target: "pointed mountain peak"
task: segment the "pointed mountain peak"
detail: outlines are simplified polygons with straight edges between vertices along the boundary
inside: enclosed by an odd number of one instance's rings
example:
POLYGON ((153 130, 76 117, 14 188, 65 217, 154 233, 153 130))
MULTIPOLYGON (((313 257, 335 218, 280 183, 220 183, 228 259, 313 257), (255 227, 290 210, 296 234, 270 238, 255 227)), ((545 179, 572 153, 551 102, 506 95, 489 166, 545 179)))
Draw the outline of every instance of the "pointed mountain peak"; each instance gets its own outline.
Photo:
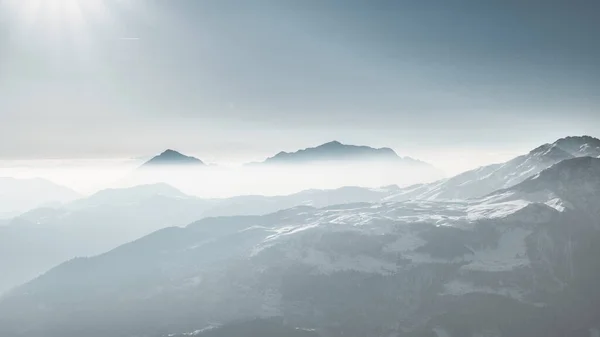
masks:
POLYGON ((175 156, 180 155, 178 156, 183 156, 180 152, 170 149, 168 149, 166 150, 159 155, 164 156, 175 156))
POLYGON ((143 165, 144 167, 162 165, 171 165, 175 166, 182 165, 205 165, 200 159, 182 154, 180 152, 170 149, 165 150, 165 151, 149 160, 143 165))

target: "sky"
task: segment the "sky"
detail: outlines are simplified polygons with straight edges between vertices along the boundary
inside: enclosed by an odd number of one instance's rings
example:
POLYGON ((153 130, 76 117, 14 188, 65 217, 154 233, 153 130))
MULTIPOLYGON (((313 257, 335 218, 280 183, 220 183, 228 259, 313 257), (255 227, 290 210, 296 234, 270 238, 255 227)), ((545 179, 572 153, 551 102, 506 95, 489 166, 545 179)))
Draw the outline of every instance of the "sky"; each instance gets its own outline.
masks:
POLYGON ((277 0, 238 1, 226 0, 0 0, 0 160, 72 159, 145 157, 170 148, 216 163, 241 163, 334 140, 346 143, 393 148, 397 153, 422 159, 452 173, 489 163, 502 161, 566 135, 600 135, 600 24, 597 19, 599 1, 499 1, 277 0))

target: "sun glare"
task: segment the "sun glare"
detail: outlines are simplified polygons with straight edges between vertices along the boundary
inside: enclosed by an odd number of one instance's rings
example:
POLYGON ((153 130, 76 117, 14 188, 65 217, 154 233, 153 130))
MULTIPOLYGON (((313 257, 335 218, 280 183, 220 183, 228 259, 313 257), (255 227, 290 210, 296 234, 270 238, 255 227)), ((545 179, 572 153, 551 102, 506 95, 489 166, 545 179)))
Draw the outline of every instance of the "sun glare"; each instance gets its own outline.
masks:
POLYGON ((7 0, 9 6, 15 13, 21 24, 28 26, 38 26, 41 28, 55 29, 60 27, 62 29, 70 28, 77 29, 88 21, 100 17, 105 14, 104 0, 7 0))

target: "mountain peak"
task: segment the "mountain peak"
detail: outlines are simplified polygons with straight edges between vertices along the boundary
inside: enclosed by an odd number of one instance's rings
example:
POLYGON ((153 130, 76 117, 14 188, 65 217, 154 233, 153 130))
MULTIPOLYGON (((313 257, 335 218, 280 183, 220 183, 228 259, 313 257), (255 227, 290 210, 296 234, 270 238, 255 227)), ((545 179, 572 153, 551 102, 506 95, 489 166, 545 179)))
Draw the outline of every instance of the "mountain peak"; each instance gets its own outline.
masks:
POLYGON ((185 155, 177 151, 171 149, 167 149, 160 154, 147 161, 143 166, 147 167, 148 166, 167 165, 171 165, 175 166, 180 165, 205 165, 200 159, 193 157, 185 155))
POLYGON ((583 136, 571 136, 559 139, 552 144, 559 147, 565 151, 576 157, 588 156, 593 157, 600 157, 600 139, 595 138, 590 136, 585 135, 583 136))
POLYGON ((374 148, 367 146, 361 146, 344 144, 336 140, 334 140, 314 147, 302 149, 295 152, 280 152, 274 156, 267 159, 264 163, 303 163, 323 161, 366 160, 398 160, 402 159, 390 148, 374 148))
POLYGON ((584 135, 580 136, 569 136, 558 139, 555 143, 556 144, 567 142, 585 142, 600 143, 600 139, 587 135, 584 135))
POLYGON ((175 155, 179 155, 183 156, 182 155, 180 152, 170 149, 168 149, 166 150, 159 155, 163 156, 166 155, 170 156, 175 155))

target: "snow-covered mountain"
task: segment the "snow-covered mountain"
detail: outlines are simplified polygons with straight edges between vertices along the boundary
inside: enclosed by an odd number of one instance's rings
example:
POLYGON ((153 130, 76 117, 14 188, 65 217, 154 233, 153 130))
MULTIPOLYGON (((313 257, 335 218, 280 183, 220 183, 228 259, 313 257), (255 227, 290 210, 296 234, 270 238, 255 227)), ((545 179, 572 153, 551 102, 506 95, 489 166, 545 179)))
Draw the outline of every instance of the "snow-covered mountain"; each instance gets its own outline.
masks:
MULTIPOLYGON (((469 201, 432 201, 422 200, 376 203, 356 203, 320 208, 302 206, 266 215, 208 218, 182 228, 167 228, 93 258, 74 259, 8 294, 0 303, 0 334, 7 337, 18 336, 139 336, 200 331, 211 326, 260 317, 282 317, 288 325, 314 331, 322 336, 588 336, 600 326, 600 295, 597 291, 600 224, 598 217, 600 174, 600 159, 576 158, 563 161, 512 187, 469 201)), ((549 156, 550 147, 537 153, 539 157, 549 156)), ((535 160, 535 152, 527 158, 535 160)))
POLYGON ((551 144, 544 144, 524 155, 519 156, 505 163, 489 165, 463 173, 453 177, 428 184, 415 185, 403 189, 388 200, 404 200, 408 199, 439 200, 465 199, 481 197, 494 191, 515 185, 563 160, 579 157, 590 156, 596 157, 600 156, 600 140, 587 136, 562 138, 551 144))
POLYGON ((574 137, 572 136, 559 139, 553 144, 575 156, 578 157, 588 156, 596 158, 600 157, 600 139, 595 138, 590 136, 584 136, 574 137))
POLYGON ((531 177, 519 184, 510 188, 497 191, 483 199, 489 202, 495 202, 525 199, 543 202, 549 206, 560 211, 567 209, 579 212, 581 216, 589 216, 591 221, 596 221, 600 216, 600 182, 597 177, 600 171, 600 160, 592 157, 581 157, 563 161, 531 177))

